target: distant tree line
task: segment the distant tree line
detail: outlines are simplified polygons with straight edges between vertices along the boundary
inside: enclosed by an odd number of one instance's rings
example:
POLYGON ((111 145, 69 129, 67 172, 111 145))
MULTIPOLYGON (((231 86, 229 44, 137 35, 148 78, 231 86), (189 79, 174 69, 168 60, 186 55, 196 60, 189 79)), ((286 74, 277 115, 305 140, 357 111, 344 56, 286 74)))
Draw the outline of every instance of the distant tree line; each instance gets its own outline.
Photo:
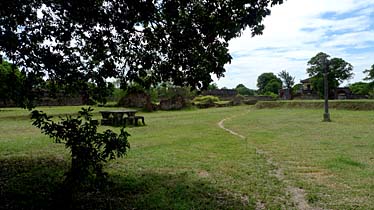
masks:
MULTIPOLYGON (((67 96, 81 96, 86 99, 84 102, 88 104, 97 103, 106 104, 108 97, 112 96, 115 88, 114 84, 110 82, 102 81, 103 84, 98 84, 94 82, 82 82, 80 89, 68 85, 60 81, 47 78, 39 78, 38 85, 36 86, 28 85, 30 79, 25 72, 19 70, 19 68, 5 60, 1 59, 0 62, 0 100, 5 104, 12 102, 18 104, 25 101, 28 97, 25 97, 24 93, 33 94, 33 98, 37 99, 43 96, 42 92, 48 93, 48 97, 55 98, 62 95, 67 96), (26 90, 24 89, 29 87, 32 91, 26 90)), ((37 100, 33 101, 29 101, 26 103, 37 103, 37 100)))
POLYGON ((371 67, 371 68, 365 70, 362 72, 368 75, 364 78, 364 81, 369 81, 367 82, 358 82, 354 83, 349 86, 350 90, 355 94, 362 95, 367 95, 371 98, 374 98, 374 63, 371 67))
POLYGON ((0 101, 1 99, 4 104, 8 103, 10 98, 13 98, 13 100, 18 100, 18 93, 24 91, 22 90, 22 86, 21 84, 25 83, 25 78, 24 74, 21 73, 17 67, 6 61, 1 59, 0 62, 0 101))
MULTIPOLYGON (((324 52, 319 53, 308 61, 308 68, 305 70, 310 78, 313 89, 319 96, 323 96, 323 76, 324 68, 328 68, 328 77, 329 91, 331 92, 338 87, 346 80, 353 78, 353 66, 349 63, 341 58, 329 58, 332 57, 324 52)), ((238 84, 234 89, 241 95, 245 96, 264 95, 275 97, 277 97, 280 89, 289 89, 291 93, 295 93, 303 88, 301 83, 295 83, 295 77, 285 70, 282 70, 277 74, 270 72, 261 73, 257 79, 257 90, 248 88, 243 84, 238 84)), ((374 97, 374 63, 370 69, 365 70, 364 73, 369 75, 363 79, 370 82, 358 82, 348 85, 352 93, 358 95, 366 95, 374 97)), ((172 85, 165 83, 160 83, 160 84, 151 88, 147 91, 156 96, 161 96, 173 93, 166 93, 168 89, 171 90, 172 85)), ((219 88, 216 83, 212 82, 207 87, 208 90, 224 89, 230 89, 226 87, 219 88)), ((193 94, 198 94, 198 92, 194 92, 193 94)))
MULTIPOLYGON (((328 74, 327 76, 329 92, 334 90, 346 80, 353 78, 353 66, 349 63, 341 58, 331 58, 331 56, 325 53, 321 52, 308 61, 308 65, 307 72, 310 78, 313 89, 319 96, 323 96, 324 85, 323 81, 324 75, 324 69, 327 68, 328 74)), ((264 73, 259 76, 257 80, 258 94, 271 95, 278 94, 280 88, 290 89, 294 93, 302 88, 302 84, 295 84, 294 79, 286 70, 282 70, 278 75, 278 77, 273 73, 264 73)), ((348 85, 352 93, 358 95, 364 95, 374 98, 374 63, 370 69, 364 70, 364 73, 368 75, 363 79, 370 82, 358 82, 348 85)))

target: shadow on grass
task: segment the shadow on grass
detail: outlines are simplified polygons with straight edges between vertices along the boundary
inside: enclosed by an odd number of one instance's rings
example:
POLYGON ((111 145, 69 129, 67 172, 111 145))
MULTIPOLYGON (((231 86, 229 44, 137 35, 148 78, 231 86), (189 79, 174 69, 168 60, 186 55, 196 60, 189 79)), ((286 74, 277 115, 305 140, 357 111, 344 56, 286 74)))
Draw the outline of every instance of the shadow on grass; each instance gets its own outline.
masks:
POLYGON ((0 209, 113 209, 253 209, 254 203, 237 195, 225 191, 219 190, 210 183, 202 181, 194 181, 186 174, 152 174, 152 173, 125 175, 115 175, 111 176, 111 181, 105 189, 83 190, 74 194, 73 196, 63 193, 63 185, 64 173, 69 166, 68 161, 44 158, 38 159, 19 159, 0 159, 0 209))

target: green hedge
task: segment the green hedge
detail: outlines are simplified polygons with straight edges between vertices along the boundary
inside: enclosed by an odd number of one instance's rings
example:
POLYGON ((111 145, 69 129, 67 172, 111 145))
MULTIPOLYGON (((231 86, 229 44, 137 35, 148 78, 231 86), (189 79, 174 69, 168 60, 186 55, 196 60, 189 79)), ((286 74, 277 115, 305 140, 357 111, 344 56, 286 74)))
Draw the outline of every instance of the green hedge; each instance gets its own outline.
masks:
MULTIPOLYGON (((322 109, 324 106, 324 101, 322 100, 296 100, 292 101, 260 101, 254 106, 259 109, 270 108, 294 108, 317 109, 322 109)), ((374 100, 329 100, 329 108, 335 109, 352 110, 374 110, 374 100)))

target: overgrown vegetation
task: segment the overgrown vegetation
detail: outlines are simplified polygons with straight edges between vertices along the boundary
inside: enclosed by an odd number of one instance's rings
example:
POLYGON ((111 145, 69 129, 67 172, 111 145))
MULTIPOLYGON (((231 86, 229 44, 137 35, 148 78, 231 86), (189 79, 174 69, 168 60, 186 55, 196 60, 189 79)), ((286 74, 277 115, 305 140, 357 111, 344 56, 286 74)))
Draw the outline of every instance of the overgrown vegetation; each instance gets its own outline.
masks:
POLYGON ((196 91, 191 90, 191 87, 182 87, 173 85, 169 83, 162 83, 154 87, 149 90, 153 102, 160 102, 161 100, 170 99, 179 96, 189 100, 193 98, 197 94, 196 91))
POLYGON ((199 96, 195 97, 192 101, 193 104, 201 108, 206 108, 215 106, 215 103, 220 102, 220 100, 219 98, 215 96, 208 95, 206 96, 199 96))

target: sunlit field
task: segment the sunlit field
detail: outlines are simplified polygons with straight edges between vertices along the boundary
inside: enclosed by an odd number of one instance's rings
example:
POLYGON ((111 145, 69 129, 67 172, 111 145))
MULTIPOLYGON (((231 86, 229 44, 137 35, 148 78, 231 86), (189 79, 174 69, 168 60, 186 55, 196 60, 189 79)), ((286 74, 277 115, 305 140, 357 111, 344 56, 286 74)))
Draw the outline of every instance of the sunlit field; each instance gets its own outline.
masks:
MULTIPOLYGON (((250 106, 235 107, 148 113, 138 113, 145 117, 146 126, 129 127, 131 149, 126 157, 108 163, 105 169, 109 174, 110 184, 104 189, 93 191, 82 191, 80 195, 69 199, 63 196, 60 191, 64 175, 70 164, 69 153, 62 144, 57 144, 31 125, 28 111, 14 108, 0 109, 0 209, 64 209, 68 208, 81 209, 297 209, 297 204, 288 190, 290 186, 304 190, 306 200, 310 206, 331 209, 373 209, 374 175, 374 112, 331 110, 332 123, 322 123, 322 111, 301 109, 256 109, 250 106), (245 137, 244 139, 234 135, 219 127, 218 123, 224 119, 224 128, 230 129, 245 137), (282 168, 284 176, 281 180, 274 172, 282 168)), ((46 112, 55 116, 76 113, 81 107, 40 107, 46 112)), ((110 109, 96 107, 94 118, 100 119, 99 110, 110 109)), ((118 127, 101 126, 100 130, 111 129, 119 131, 118 127)))

